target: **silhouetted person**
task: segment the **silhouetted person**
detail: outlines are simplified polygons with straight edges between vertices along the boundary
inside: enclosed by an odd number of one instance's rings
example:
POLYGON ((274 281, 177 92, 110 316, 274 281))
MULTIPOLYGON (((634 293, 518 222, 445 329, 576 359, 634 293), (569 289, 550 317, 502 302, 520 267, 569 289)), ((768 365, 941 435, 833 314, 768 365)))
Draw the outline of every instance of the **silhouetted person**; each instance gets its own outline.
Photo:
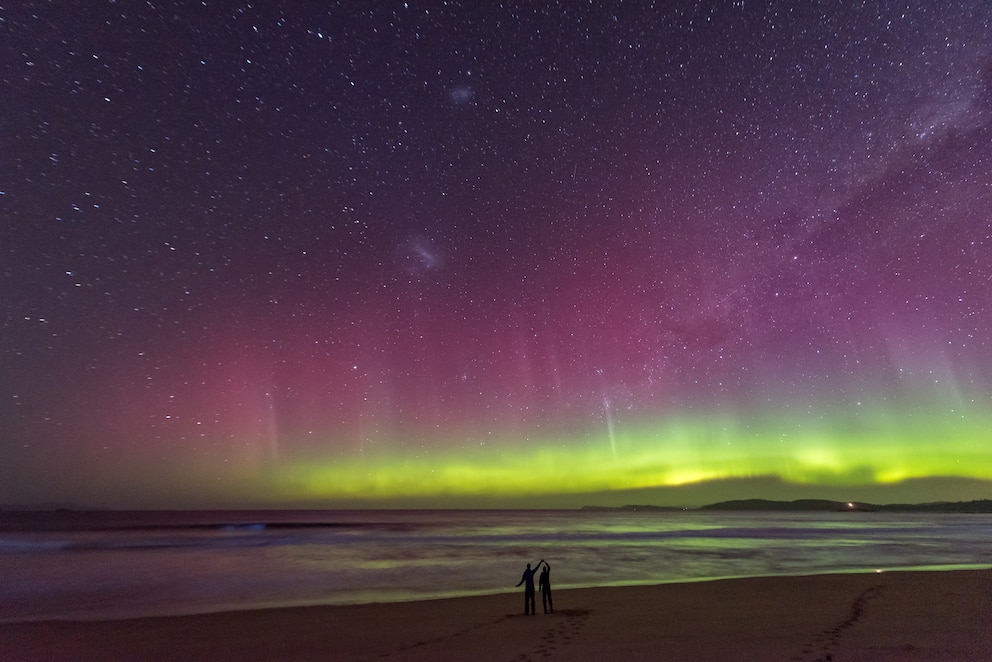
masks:
POLYGON ((539 585, 542 595, 542 603, 545 614, 549 613, 554 613, 551 590, 550 573, 550 565, 544 560, 544 568, 541 572, 539 578, 539 585))
MULTIPOLYGON (((516 586, 524 585, 525 589, 525 615, 536 615, 536 609, 534 575, 538 569, 531 569, 531 564, 528 563, 521 579, 516 586)), ((538 567, 543 561, 543 559, 537 563, 538 567)))

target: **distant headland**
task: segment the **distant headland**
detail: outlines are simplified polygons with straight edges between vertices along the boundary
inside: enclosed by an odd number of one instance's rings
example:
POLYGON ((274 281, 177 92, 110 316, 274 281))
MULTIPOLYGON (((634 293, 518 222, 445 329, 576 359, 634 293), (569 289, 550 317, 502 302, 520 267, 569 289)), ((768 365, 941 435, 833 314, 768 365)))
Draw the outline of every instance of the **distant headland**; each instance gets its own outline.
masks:
POLYGON ((760 499, 748 499, 726 501, 705 505, 698 508, 687 508, 646 505, 627 505, 615 507, 603 506, 583 506, 580 510, 593 512, 604 511, 651 511, 666 512, 694 510, 699 511, 751 511, 836 512, 910 512, 933 513, 992 513, 992 500, 987 499, 962 502, 937 502, 913 504, 876 504, 861 502, 847 502, 813 499, 806 499, 790 501, 779 501, 760 499))

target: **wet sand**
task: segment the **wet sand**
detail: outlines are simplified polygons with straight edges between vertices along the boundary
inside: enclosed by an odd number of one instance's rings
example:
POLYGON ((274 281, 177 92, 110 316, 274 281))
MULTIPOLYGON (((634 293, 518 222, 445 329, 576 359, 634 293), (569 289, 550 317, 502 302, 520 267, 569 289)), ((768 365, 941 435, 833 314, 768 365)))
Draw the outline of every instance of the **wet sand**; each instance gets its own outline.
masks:
POLYGON ((555 590, 556 613, 544 615, 538 598, 538 615, 524 617, 521 593, 407 603, 290 608, 96 622, 49 622, 0 624, 0 658, 7 660, 357 660, 498 660, 522 662, 544 660, 658 660, 915 661, 992 660, 992 569, 943 572, 899 572, 743 579, 638 587, 555 590))

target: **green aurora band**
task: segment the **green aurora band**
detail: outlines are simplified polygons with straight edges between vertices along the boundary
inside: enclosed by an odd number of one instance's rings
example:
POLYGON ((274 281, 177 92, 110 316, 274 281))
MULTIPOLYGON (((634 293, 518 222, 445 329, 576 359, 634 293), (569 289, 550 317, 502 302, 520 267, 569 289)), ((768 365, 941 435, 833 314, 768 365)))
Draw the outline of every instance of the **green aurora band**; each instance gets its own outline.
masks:
POLYGON ((722 479, 774 476, 793 484, 835 486, 891 484, 914 478, 941 477, 992 479, 992 414, 973 405, 967 409, 913 409, 910 413, 856 408, 847 415, 834 417, 786 414, 762 417, 715 416, 675 417, 662 421, 619 424, 579 439, 530 438, 527 442, 504 440, 481 446, 444 449, 444 445, 372 452, 354 456, 315 457, 285 465, 274 477, 279 492, 296 498, 349 500, 449 496, 514 496, 585 493, 683 485, 722 479))

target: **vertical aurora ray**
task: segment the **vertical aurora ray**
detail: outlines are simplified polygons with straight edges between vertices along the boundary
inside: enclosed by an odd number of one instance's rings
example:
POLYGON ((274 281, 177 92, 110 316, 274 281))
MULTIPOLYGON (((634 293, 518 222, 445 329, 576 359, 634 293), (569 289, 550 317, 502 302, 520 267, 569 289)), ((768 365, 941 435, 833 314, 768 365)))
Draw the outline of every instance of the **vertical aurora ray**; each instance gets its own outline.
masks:
POLYGON ((610 446, 611 454, 615 459, 617 453, 613 414, 610 400, 604 394, 603 399, 603 407, 606 424, 606 431, 610 446))

